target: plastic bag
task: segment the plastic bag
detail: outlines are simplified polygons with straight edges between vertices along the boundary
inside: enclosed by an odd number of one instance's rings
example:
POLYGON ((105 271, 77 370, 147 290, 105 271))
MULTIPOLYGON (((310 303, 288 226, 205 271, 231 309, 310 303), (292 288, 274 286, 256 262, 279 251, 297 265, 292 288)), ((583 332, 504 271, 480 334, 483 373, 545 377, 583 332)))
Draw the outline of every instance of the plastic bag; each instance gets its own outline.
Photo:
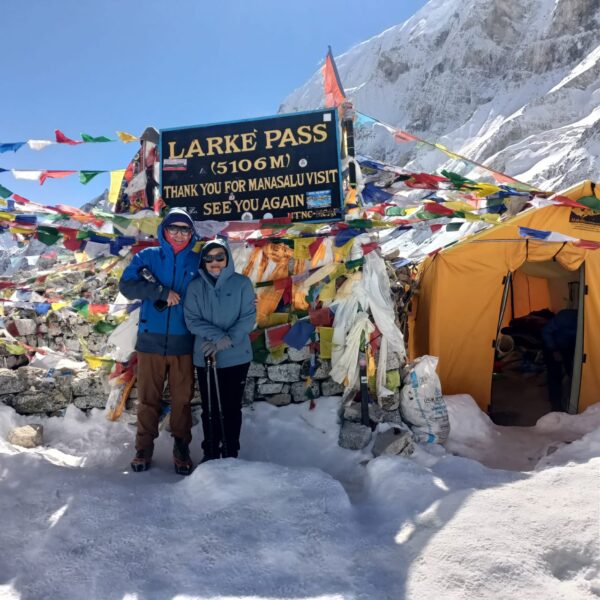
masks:
POLYGON ((110 335, 108 339, 109 343, 117 347, 110 355, 119 362, 126 362, 134 351, 137 337, 140 309, 135 309, 129 316, 126 321, 122 322, 110 335))
POLYGON ((439 358, 427 355, 417 359, 408 366, 408 370, 403 381, 404 385, 401 390, 400 409, 403 420, 410 425, 417 442, 424 443, 443 443, 448 437, 450 429, 447 407, 442 395, 441 385, 435 369, 439 358))

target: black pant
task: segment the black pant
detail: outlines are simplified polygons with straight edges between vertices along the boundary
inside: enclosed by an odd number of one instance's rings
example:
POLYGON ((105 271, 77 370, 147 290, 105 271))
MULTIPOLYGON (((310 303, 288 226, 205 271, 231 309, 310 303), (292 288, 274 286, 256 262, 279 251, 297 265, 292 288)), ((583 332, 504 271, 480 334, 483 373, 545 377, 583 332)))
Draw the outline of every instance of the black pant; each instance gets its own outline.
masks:
POLYGON ((223 448, 222 442, 221 423, 214 378, 214 370, 203 367, 197 367, 197 372, 202 402, 202 421, 204 436, 203 446, 205 458, 237 457, 240 446, 239 442, 242 420, 241 406, 246 379, 250 363, 216 369, 219 383, 221 409, 225 434, 226 452, 223 448), (210 375, 210 407, 208 400, 207 371, 210 375))

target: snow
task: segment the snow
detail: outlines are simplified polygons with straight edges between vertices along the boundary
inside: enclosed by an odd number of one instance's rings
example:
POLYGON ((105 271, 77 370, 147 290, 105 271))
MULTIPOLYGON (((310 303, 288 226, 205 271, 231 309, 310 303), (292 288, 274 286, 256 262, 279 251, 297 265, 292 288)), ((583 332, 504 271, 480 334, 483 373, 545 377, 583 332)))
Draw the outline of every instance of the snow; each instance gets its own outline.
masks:
MULTIPOLYGON (((71 406, 62 418, 25 417, 0 404, 0 510, 3 517, 0 539, 0 598, 27 600, 42 598, 135 600, 151 598, 336 600, 421 598, 470 599, 533 598, 582 600, 600 595, 600 564, 598 548, 600 451, 600 404, 580 415, 548 414, 532 428, 499 427, 491 423, 469 396, 447 396, 452 432, 446 446, 418 446, 411 458, 383 456, 373 460, 368 448, 358 453, 337 446, 339 398, 319 398, 314 412, 305 404, 277 408, 262 402, 244 410, 241 458, 209 462, 199 466, 188 479, 175 475, 170 462, 171 439, 165 430, 158 438, 153 468, 144 474, 129 471, 134 428, 123 422, 109 423, 98 409, 85 414, 71 406), (5 442, 10 427, 32 422, 44 423, 45 447, 29 450, 5 442)), ((200 458, 201 428, 194 427, 193 457, 200 458)))
MULTIPOLYGON (((431 142, 439 142, 451 150, 545 190, 558 190, 595 176, 599 165, 597 124, 594 117, 600 80, 600 50, 595 33, 600 22, 600 4, 586 0, 431 0, 405 23, 392 27, 335 57, 340 77, 356 109, 398 129, 408 131, 431 142), (573 130, 574 134, 565 136, 565 129, 573 130), (581 124, 591 120, 587 130, 581 124)), ((418 145, 399 144, 380 127, 362 127, 356 132, 356 152, 414 171, 456 169, 469 178, 472 165, 456 164, 441 152, 418 145)), ((319 70, 303 85, 294 91, 282 102, 281 112, 314 109, 323 104, 322 76, 319 70)), ((479 168, 476 179, 486 175, 479 168)))

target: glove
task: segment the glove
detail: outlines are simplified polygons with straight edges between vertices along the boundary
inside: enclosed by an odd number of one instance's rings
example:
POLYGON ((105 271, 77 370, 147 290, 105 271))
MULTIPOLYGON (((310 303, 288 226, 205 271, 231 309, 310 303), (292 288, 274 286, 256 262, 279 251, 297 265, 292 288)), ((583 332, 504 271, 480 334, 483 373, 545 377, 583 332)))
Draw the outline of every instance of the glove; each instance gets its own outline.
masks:
POLYGON ((232 346, 232 344, 231 340, 228 336, 224 336, 224 337, 217 341, 215 346, 217 351, 220 351, 228 348, 232 346))
POLYGON ((217 349, 216 345, 212 342, 208 341, 206 341, 202 344, 201 349, 204 354, 204 356, 214 355, 216 353, 217 349))

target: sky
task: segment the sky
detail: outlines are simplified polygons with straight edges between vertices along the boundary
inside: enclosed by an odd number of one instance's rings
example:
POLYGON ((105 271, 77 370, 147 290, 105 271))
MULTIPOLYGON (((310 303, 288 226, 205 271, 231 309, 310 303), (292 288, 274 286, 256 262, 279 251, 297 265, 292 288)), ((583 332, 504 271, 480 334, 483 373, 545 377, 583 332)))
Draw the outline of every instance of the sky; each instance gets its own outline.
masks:
MULTIPOLYGON (((0 143, 7 143, 38 139, 54 140, 55 128, 78 140, 81 133, 114 138, 117 129, 139 135, 148 125, 163 128, 238 120, 275 114, 284 98, 308 79, 321 65, 330 44, 335 56, 393 26, 401 23, 426 4, 426 0, 374 0, 368 4, 357 0, 304 0, 300 2, 277 0, 180 0, 171 3, 163 0, 83 2, 79 0, 2 0, 3 92, 0 102, 0 143)), ((17 153, 0 153, 0 169, 114 170, 126 168, 138 145, 118 143, 52 147, 37 152, 23 146, 17 153)), ((0 173, 0 184, 33 201, 52 205, 62 203, 78 206, 100 195, 109 185, 109 174, 100 175, 85 186, 79 183, 77 175, 43 184, 17 180, 9 173, 0 173)))
MULTIPOLYGON (((262 401, 244 409, 240 459, 213 460, 198 466, 188 478, 174 474, 171 459, 172 442, 166 429, 158 437, 151 470, 140 474, 129 471, 134 431, 125 421, 109 422, 97 408, 87 415, 70 405, 64 417, 23 416, 0 402, 0 514, 5 515, 0 530, 0 597, 7 600, 97 600, 345 600, 500 599, 594 600, 600 592, 600 562, 598 548, 598 479, 600 436, 600 403, 581 414, 549 413, 532 428, 495 426, 469 396, 446 396, 450 421, 450 437, 445 448, 436 444, 416 445, 412 456, 371 455, 370 446, 358 452, 337 446, 339 397, 318 398, 312 412, 306 402, 278 408, 262 401), (11 427, 37 421, 44 426, 44 445, 31 450, 5 441, 11 427)), ((200 457, 201 425, 193 428, 192 457, 196 463, 200 457)))

